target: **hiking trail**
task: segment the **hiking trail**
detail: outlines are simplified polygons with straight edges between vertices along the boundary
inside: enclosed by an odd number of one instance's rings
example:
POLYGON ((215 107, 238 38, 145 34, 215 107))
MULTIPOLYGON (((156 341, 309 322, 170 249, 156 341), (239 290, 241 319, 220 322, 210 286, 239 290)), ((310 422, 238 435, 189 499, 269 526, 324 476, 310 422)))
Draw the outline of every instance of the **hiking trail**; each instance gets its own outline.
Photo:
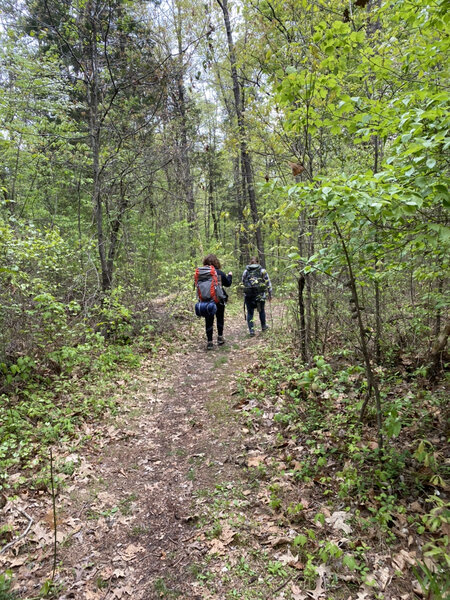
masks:
MULTIPOLYGON (((247 453, 251 445, 249 431, 239 421, 233 407, 238 401, 236 382, 239 376, 255 359, 258 348, 271 333, 260 333, 250 340, 242 316, 227 315, 225 325, 226 345, 206 353, 203 320, 195 326, 196 336, 174 353, 166 346, 154 357, 149 357, 129 382, 117 381, 117 386, 123 388, 125 401, 117 417, 112 417, 96 431, 86 424, 83 433, 94 436, 92 443, 70 458, 78 465, 74 474, 56 499, 58 543, 55 583, 60 587, 58 598, 84 600, 142 599, 147 600, 165 597, 177 597, 189 600, 226 597, 226 587, 212 594, 204 587, 201 574, 214 555, 219 557, 218 568, 223 576, 222 558, 234 540, 235 534, 223 521, 215 538, 202 530, 202 508, 216 498, 226 497, 234 491, 244 489, 243 501, 251 495, 242 467, 247 465, 247 453)), ((17 507, 33 518, 30 534, 5 554, 5 566, 15 568, 16 590, 23 598, 37 596, 44 581, 51 578, 53 557, 53 512, 48 494, 33 495, 30 491, 29 497, 21 497, 17 507), (21 553, 21 546, 28 545, 34 552, 21 553)))

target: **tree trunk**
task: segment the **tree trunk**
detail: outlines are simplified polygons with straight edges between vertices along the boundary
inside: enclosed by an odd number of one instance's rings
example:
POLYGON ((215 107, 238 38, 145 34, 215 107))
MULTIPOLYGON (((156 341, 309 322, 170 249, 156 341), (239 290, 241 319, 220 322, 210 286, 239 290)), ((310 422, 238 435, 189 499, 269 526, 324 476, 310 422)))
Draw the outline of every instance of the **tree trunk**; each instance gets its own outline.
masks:
POLYGON ((196 214, 194 192, 190 161, 190 150, 188 142, 187 105, 185 96, 183 54, 181 23, 181 18, 179 6, 177 6, 178 10, 176 30, 177 37, 179 60, 177 83, 178 106, 180 114, 180 136, 181 154, 179 157, 179 161, 181 169, 181 182, 184 192, 187 209, 188 231, 188 241, 190 252, 190 256, 194 257, 196 252, 195 237, 196 221, 197 223, 196 214))
POLYGON ((305 277, 302 273, 298 279, 298 300, 299 306, 300 328, 300 344, 301 356, 304 363, 306 363, 308 358, 307 352, 306 333, 305 303, 304 299, 305 277))
POLYGON ((428 376, 432 378, 437 376, 437 374, 441 371, 443 367, 442 362, 442 357, 448 342, 448 339, 450 335, 450 321, 446 323, 443 329, 439 334, 436 339, 431 350, 429 360, 430 358, 430 366, 428 370, 428 376))
MULTIPOLYGON (((381 348, 382 328, 381 305, 381 291, 379 283, 376 279, 374 283, 375 295, 375 356, 377 364, 380 364, 381 360, 381 348)), ((374 173, 378 172, 379 159, 380 143, 379 136, 373 136, 374 152, 374 173)), ((377 269, 378 257, 375 255, 375 272, 377 269)), ((377 234, 375 229, 375 242, 378 242, 377 234)))
POLYGON ((128 200, 124 186, 123 181, 120 181, 120 200, 118 212, 112 224, 111 229, 107 263, 108 279, 112 285, 113 275, 114 263, 117 252, 119 239, 119 232, 123 224, 123 218, 128 207, 128 200))
POLYGON ((349 275, 349 281, 348 285, 351 291, 353 303, 355 307, 358 324, 361 349, 365 362, 367 383, 368 387, 368 394, 361 410, 360 418, 363 418, 372 389, 375 395, 377 420, 378 438, 378 442, 379 450, 382 451, 383 447, 382 421, 381 398, 377 379, 372 368, 369 350, 366 341, 366 337, 365 328, 362 321, 362 317, 353 269, 347 247, 339 227, 335 221, 334 225, 342 246, 346 261, 349 275))
MULTIPOLYGON (((307 278, 303 270, 304 266, 303 261, 300 261, 301 272, 298 281, 298 297, 300 324, 300 345, 302 360, 306 363, 308 359, 308 331, 309 321, 308 308, 310 311, 309 299, 310 299, 307 292, 307 305, 305 308, 305 286, 308 293, 307 278)), ((298 247, 300 256, 304 256, 304 251, 305 245, 304 238, 306 234, 306 226, 305 209, 303 209, 299 217, 299 224, 298 247)))
POLYGON ((239 250, 240 250, 239 258, 241 266, 248 264, 250 259, 249 250, 248 227, 246 218, 244 214, 245 196, 245 183, 242 176, 242 171, 240 167, 240 157, 239 155, 235 157, 233 173, 235 181, 235 185, 237 197, 238 221, 239 250))
MULTIPOLYGON (((213 236, 218 242, 219 236, 218 221, 214 197, 214 176, 212 160, 212 154, 213 150, 210 145, 207 151, 208 177, 208 215, 212 215, 211 216, 213 223, 213 236)), ((208 219, 208 236, 209 234, 209 217, 208 219)))
POLYGON ((87 101, 89 109, 89 134, 92 156, 92 167, 93 189, 92 194, 94 218, 96 226, 97 236, 97 246, 100 260, 102 289, 104 292, 111 288, 111 282, 109 275, 106 257, 103 222, 103 206, 101 190, 101 173, 100 162, 101 140, 101 130, 99 114, 99 62, 97 44, 97 27, 95 18, 90 18, 90 24, 91 30, 88 48, 89 54, 90 78, 87 82, 87 101))
MULTIPOLYGON (((243 180, 243 174, 240 166, 241 156, 240 151, 233 157, 233 167, 234 187, 236 195, 236 204, 238 216, 238 226, 235 233, 235 237, 239 250, 239 262, 241 266, 248 264, 249 260, 248 237, 248 232, 247 223, 243 212, 245 205, 245 185, 242 184, 243 180)), ((227 95, 225 87, 222 80, 221 69, 214 57, 214 60, 215 72, 226 110, 231 122, 234 117, 233 107, 227 95)), ((209 43, 210 52, 214 56, 214 50, 213 45, 209 43)))
POLYGON ((259 219, 250 154, 248 152, 246 140, 246 129, 243 108, 242 95, 237 72, 235 51, 228 9, 228 0, 216 0, 223 12, 225 26, 226 30, 233 88, 234 102, 239 134, 242 174, 245 185, 246 193, 249 201, 252 220, 255 227, 255 231, 256 245, 260 264, 264 267, 266 266, 263 239, 259 219))

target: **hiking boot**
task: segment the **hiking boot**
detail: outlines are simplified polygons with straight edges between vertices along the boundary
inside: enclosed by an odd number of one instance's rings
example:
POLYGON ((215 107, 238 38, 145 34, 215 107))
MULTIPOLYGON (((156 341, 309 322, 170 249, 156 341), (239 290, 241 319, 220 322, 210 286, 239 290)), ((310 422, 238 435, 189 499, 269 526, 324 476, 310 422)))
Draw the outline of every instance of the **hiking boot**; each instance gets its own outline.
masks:
POLYGON ((225 344, 225 341, 223 336, 218 336, 217 338, 217 342, 219 346, 225 344))
POLYGON ((270 326, 266 325, 262 327, 262 330, 263 332, 268 330, 270 328, 268 327, 270 326))
POLYGON ((255 332, 254 330, 250 330, 249 334, 251 338, 252 337, 255 336, 255 332))
POLYGON ((213 343, 212 341, 208 341, 207 345, 206 350, 212 350, 213 348, 213 343))

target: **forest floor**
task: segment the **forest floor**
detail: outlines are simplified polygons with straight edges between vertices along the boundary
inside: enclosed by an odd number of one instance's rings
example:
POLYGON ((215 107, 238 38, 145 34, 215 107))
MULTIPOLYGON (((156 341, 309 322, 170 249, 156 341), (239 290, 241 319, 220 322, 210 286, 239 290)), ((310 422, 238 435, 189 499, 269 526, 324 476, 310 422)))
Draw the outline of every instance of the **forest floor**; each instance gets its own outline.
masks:
MULTIPOLYGON (((65 458, 75 468, 56 497, 57 531, 57 558, 54 585, 50 586, 54 555, 53 503, 47 491, 23 493, 9 500, 4 510, 18 531, 26 531, 29 522, 33 521, 25 536, 0 556, 2 566, 14 572, 14 591, 22 598, 50 597, 81 600, 149 600, 165 598, 192 600, 262 599, 267 600, 371 599, 408 600, 414 598, 411 577, 403 577, 415 560, 414 540, 406 535, 395 549, 389 547, 377 532, 354 532, 342 500, 320 497, 320 485, 316 480, 302 486, 284 473, 283 455, 286 443, 277 436, 277 428, 271 413, 262 413, 259 426, 249 421, 239 390, 241 373, 252 370, 262 349, 277 337, 277 324, 283 317, 280 306, 275 306, 271 330, 249 339, 242 316, 226 315, 226 345, 206 353, 202 321, 194 325, 191 339, 161 346, 157 354, 145 360, 139 372, 115 381, 122 398, 119 416, 109 416, 97 427, 85 425, 85 434, 93 436, 91 442, 65 458), (334 574, 329 560, 334 548, 345 548, 353 538, 359 553, 373 553, 372 572, 355 569, 334 574), (297 551, 310 541, 331 543, 321 566, 313 568, 305 554, 297 551), (290 520, 279 513, 280 494, 289 494, 293 501, 290 520)), ((297 445, 298 457, 303 449, 297 445)))

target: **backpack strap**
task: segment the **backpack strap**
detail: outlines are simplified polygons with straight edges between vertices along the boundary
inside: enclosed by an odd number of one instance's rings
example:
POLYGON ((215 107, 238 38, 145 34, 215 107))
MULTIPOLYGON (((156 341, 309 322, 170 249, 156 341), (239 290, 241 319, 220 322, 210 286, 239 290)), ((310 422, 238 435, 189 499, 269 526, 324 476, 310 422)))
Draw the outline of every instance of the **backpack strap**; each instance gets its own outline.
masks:
POLYGON ((202 299, 199 287, 198 286, 199 272, 199 268, 196 268, 194 278, 194 285, 197 291, 198 296, 200 301, 202 301, 202 299))
POLYGON ((211 281, 210 294, 215 303, 217 303, 216 291, 217 281, 217 275, 215 269, 213 265, 211 265, 210 268, 211 277, 211 281))

